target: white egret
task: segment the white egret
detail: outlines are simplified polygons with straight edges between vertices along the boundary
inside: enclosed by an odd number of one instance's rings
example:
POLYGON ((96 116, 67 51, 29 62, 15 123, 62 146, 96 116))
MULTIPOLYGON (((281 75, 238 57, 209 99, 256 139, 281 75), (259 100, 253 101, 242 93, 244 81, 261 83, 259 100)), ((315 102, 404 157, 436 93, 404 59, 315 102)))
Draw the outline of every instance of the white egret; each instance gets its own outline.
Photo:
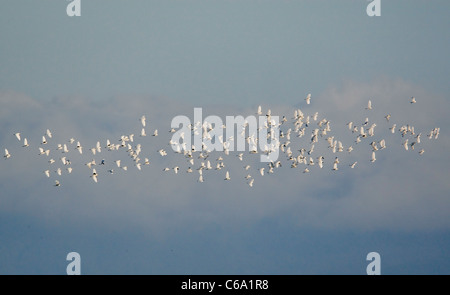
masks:
POLYGON ((332 170, 337 171, 338 169, 337 163, 335 162, 334 161, 332 170))
POLYGON ((92 174, 91 176, 95 183, 96 182, 97 184, 98 180, 97 177, 98 175, 95 168, 92 170, 92 174))
POLYGON ((78 140, 76 148, 79 152, 81 155, 82 153, 82 147, 79 141, 78 140))
POLYGON ((311 94, 308 94, 306 98, 305 99, 306 103, 309 105, 311 101, 311 94))
POLYGON ((376 161, 376 158, 375 151, 372 152, 371 161, 372 163, 376 161))

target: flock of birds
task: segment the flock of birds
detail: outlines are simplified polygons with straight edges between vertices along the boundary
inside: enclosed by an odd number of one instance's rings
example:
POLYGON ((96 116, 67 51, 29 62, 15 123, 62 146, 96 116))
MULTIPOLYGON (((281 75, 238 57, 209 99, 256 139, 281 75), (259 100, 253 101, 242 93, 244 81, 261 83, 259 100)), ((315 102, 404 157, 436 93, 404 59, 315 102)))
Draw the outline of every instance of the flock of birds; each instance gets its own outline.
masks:
MULTIPOLYGON (((351 153, 356 146, 370 146, 371 152, 368 160, 374 163, 378 152, 388 147, 386 139, 373 140, 377 123, 369 121, 369 116, 362 122, 348 122, 347 126, 354 138, 354 142, 345 146, 343 142, 331 133, 331 122, 325 118, 320 118, 318 112, 308 115, 304 114, 301 109, 293 109, 293 117, 289 118, 285 116, 277 123, 273 119, 269 108, 265 114, 266 120, 264 126, 259 126, 259 130, 263 128, 267 129, 267 138, 271 139, 270 144, 266 145, 264 149, 259 151, 256 147, 258 143, 257 134, 248 134, 248 121, 243 124, 240 134, 235 135, 246 139, 250 151, 242 152, 232 152, 239 161, 244 162, 244 154, 264 154, 268 155, 276 150, 281 152, 276 160, 268 163, 246 164, 242 163, 243 177, 248 185, 252 187, 256 178, 271 174, 284 165, 294 169, 301 169, 303 173, 308 173, 315 167, 322 170, 328 163, 333 171, 339 170, 341 163, 339 158, 341 153, 351 153), (327 153, 333 153, 330 161, 325 160, 325 154, 316 154, 317 146, 326 142, 327 153), (274 124, 278 124, 278 136, 272 135, 274 124), (297 144, 296 140, 302 141, 297 144)), ((38 155, 48 158, 48 168, 41 172, 48 178, 54 177, 54 186, 58 187, 62 185, 58 178, 64 173, 71 174, 73 170, 72 162, 69 158, 74 152, 82 155, 87 153, 95 158, 85 163, 87 174, 96 184, 104 174, 114 174, 117 169, 128 171, 128 167, 124 163, 123 159, 118 156, 112 161, 107 161, 101 156, 105 148, 107 152, 126 151, 136 169, 140 170, 149 165, 151 155, 143 156, 143 145, 136 142, 135 134, 121 135, 116 144, 108 139, 104 147, 99 140, 93 147, 85 149, 78 140, 71 138, 62 143, 53 142, 53 134, 48 128, 37 147, 38 155)), ((174 142, 170 140, 169 144, 173 153, 181 155, 184 159, 185 164, 180 164, 174 167, 166 167, 162 171, 178 174, 182 169, 187 173, 196 173, 198 182, 204 182, 207 171, 222 171, 225 182, 231 180, 231 174, 225 162, 230 157, 230 145, 236 140, 233 136, 225 140, 222 135, 217 138, 223 146, 223 152, 215 151, 209 147, 204 142, 211 139, 212 124, 207 122, 197 122, 190 125, 191 136, 201 134, 204 141, 201 150, 196 150, 194 146, 188 148, 184 142, 174 142), (219 153, 217 158, 215 153, 219 153)), ((392 135, 396 133, 402 138, 402 145, 405 151, 417 151, 421 156, 425 151, 420 146, 422 138, 422 132, 417 133, 413 125, 408 124, 399 126, 391 121, 391 115, 387 114, 384 118, 392 135)), ((18 131, 14 136, 22 145, 23 149, 30 149, 30 142, 18 131)), ((145 115, 139 119, 141 125, 140 138, 146 137, 147 124, 145 115)), ((440 129, 435 127, 426 134, 430 141, 438 138, 440 129)), ((170 148, 160 148, 152 152, 154 156, 166 157, 170 148)), ((5 148, 4 160, 9 160, 15 157, 5 148)), ((365 111, 369 112, 373 109, 372 102, 369 100, 365 111)), ((345 165, 350 168, 355 168, 358 162, 354 161, 345 165)), ((257 107, 256 115, 264 116, 261 106, 257 107)), ((311 104, 311 93, 305 98, 306 104, 311 104)), ((150 136, 157 138, 159 132, 156 128, 150 136)), ((416 100, 413 96, 409 104, 415 104, 416 100)), ((170 129, 169 133, 175 133, 176 129, 170 129)))

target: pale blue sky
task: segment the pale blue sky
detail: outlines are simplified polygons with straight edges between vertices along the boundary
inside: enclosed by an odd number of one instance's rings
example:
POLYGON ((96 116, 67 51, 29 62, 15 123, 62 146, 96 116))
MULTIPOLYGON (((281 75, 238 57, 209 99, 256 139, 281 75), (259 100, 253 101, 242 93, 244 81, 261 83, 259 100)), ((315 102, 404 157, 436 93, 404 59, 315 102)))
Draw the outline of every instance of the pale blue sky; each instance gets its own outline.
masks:
MULTIPOLYGON (((7 161, 0 160, 0 274, 65 274, 67 252, 78 251, 82 258, 83 274, 365 274, 367 252, 378 251, 382 256, 382 274, 450 274, 450 212, 448 170, 450 141, 445 129, 449 125, 450 65, 450 1, 382 0, 381 17, 367 17, 365 0, 311 0, 307 1, 249 0, 82 0, 81 17, 66 16, 67 0, 0 0, 0 151, 8 147, 13 156, 7 161), (178 165, 177 157, 156 157, 157 145, 149 135, 144 145, 153 163, 142 175, 135 170, 109 178, 103 173, 97 186, 85 174, 84 161, 77 164, 72 178, 62 176, 63 186, 57 189, 42 174, 47 159, 37 158, 38 140, 47 127, 55 133, 55 142, 73 135, 87 147, 99 140, 116 139, 125 132, 140 132, 138 119, 144 112, 152 129, 159 128, 161 140, 169 138, 168 130, 172 117, 180 114, 192 116, 193 107, 209 107, 209 114, 232 115, 250 115, 258 104, 283 111, 300 106, 308 111, 316 109, 340 128, 351 118, 365 119, 364 107, 368 98, 373 99, 374 109, 370 119, 378 120, 380 134, 389 133, 383 117, 389 111, 398 125, 412 122, 425 133, 437 126, 441 127, 440 140, 425 143, 427 152, 422 157, 402 152, 400 142, 388 134, 389 153, 380 153, 374 166, 362 161, 360 170, 343 169, 337 176, 329 170, 306 176, 287 167, 277 176, 258 179, 252 190, 233 173, 230 187, 212 176, 202 185, 188 177, 178 177, 160 172, 167 165, 178 165), (30 138, 32 152, 28 155, 11 134, 19 131, 30 138), (312 106, 303 105, 307 93, 313 93, 312 106), (410 108, 409 97, 417 96, 417 104, 410 108)), ((88 161, 89 153, 77 159, 73 160, 88 161)))
POLYGON ((448 80, 450 65, 447 55, 450 50, 450 21, 447 15, 449 1, 382 1, 382 17, 367 17, 365 10, 368 2, 363 0, 323 1, 209 1, 146 1, 82 1, 82 17, 68 17, 65 12, 67 1, 2 1, 0 28, 1 45, 0 50, 0 88, 20 91, 38 98, 50 98, 56 95, 81 94, 95 99, 108 97, 120 93, 153 94, 196 103, 214 102, 251 103, 275 100, 292 103, 309 92, 316 94, 347 79, 369 81, 380 76, 396 77, 445 93, 450 91, 448 80))

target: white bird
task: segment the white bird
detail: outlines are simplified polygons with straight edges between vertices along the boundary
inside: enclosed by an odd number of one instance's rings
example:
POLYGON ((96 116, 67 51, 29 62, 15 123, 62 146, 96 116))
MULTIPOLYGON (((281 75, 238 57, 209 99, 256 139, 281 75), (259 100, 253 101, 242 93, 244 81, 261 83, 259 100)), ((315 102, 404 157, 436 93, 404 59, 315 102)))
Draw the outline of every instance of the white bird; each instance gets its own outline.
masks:
POLYGON ((142 128, 140 136, 143 137, 145 137, 146 136, 146 132, 144 128, 142 128))
POLYGON ((372 110, 372 104, 370 99, 368 102, 367 108, 366 109, 368 110, 372 110))
POLYGON ((29 145, 29 144, 27 140, 27 138, 25 138, 24 141, 23 147, 28 147, 29 145))
POLYGON ((80 152, 78 153, 82 154, 82 147, 79 141, 77 142, 77 146, 76 149, 80 152))
POLYGON ((408 139, 407 139, 403 142, 403 146, 405 150, 408 150, 408 139))
POLYGON ((226 175, 224 180, 230 180, 229 170, 228 172, 227 170, 226 175))
POLYGON ((146 118, 144 114, 140 119, 142 126, 145 127, 146 125, 146 118))
POLYGON ((376 158, 375 151, 372 152, 371 161, 372 163, 376 161, 376 158))
POLYGON ((396 126, 396 124, 393 124, 393 125, 390 129, 392 134, 396 133, 395 132, 396 126))
POLYGON ((57 170, 55 172, 59 175, 61 176, 62 173, 61 168, 57 168, 57 170))
POLYGON ((264 177, 264 168, 260 168, 259 171, 262 177, 263 175, 264 177))
POLYGON ((248 183, 249 186, 252 187, 253 187, 254 179, 251 179, 248 183))
POLYGON ((318 164, 320 168, 323 168, 323 162, 324 158, 325 157, 322 156, 318 157, 318 164))
POLYGON ((97 177, 98 175, 95 168, 94 168, 92 172, 91 178, 92 177, 94 181, 95 182, 97 183, 98 181, 97 177))
POLYGON ((113 162, 117 163, 116 164, 119 169, 121 165, 121 160, 117 160, 113 162))
POLYGON ((411 97, 411 103, 410 101, 411 104, 416 103, 415 97, 411 97))
POLYGON ((19 141, 21 141, 21 133, 14 133, 14 134, 19 141))
POLYGON ((377 145, 375 141, 373 141, 373 143, 372 141, 370 145, 372 146, 373 150, 373 151, 377 151, 378 149, 377 145))
POLYGON ((49 179, 50 176, 50 171, 49 170, 45 170, 44 173, 49 179))
POLYGON ((353 169, 356 165, 357 163, 357 162, 356 160, 354 163, 349 166, 353 169))
POLYGON ((260 104, 257 109, 257 113, 255 114, 261 115, 262 113, 262 108, 260 104))
POLYGON ((55 186, 57 187, 61 186, 60 182, 57 180, 55 180, 55 186))
POLYGON ((338 170, 337 164, 335 161, 333 164, 333 169, 331 169, 335 171, 338 170))
POLYGON ((45 136, 42 136, 42 140, 41 144, 47 144, 47 140, 46 140, 45 136))
POLYGON ((306 102, 309 106, 311 99, 311 94, 308 94, 306 98, 305 99, 306 102))
POLYGON ((423 155, 424 151, 425 153, 424 149, 422 149, 419 151, 419 155, 423 155))
POLYGON ((73 169, 71 168, 73 167, 67 167, 67 170, 69 174, 71 174, 73 169))
POLYGON ((153 136, 158 136, 158 131, 156 128, 153 134, 153 136))
POLYGON ((50 150, 44 150, 43 148, 39 147, 39 155, 46 155, 48 156, 50 152, 50 150))
POLYGON ((47 128, 46 133, 49 138, 52 138, 52 134, 50 130, 48 129, 47 128))
POLYGON ((204 175, 200 174, 198 180, 198 182, 204 182, 203 176, 204 175))

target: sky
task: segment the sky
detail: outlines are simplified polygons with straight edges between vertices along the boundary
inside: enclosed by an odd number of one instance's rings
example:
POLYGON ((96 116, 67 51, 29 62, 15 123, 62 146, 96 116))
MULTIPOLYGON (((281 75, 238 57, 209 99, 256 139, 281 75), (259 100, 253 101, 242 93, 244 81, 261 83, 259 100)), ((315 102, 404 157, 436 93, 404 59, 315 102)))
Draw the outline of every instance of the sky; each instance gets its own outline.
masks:
MULTIPOLYGON (((73 251, 80 253, 83 274, 367 274, 366 254, 376 251, 381 255, 381 274, 450 274, 450 186, 448 176, 450 138, 445 127, 449 126, 450 26, 448 1, 381 1, 381 16, 368 17, 366 10, 369 0, 324 1, 187 0, 183 1, 81 1, 81 16, 68 17, 65 10, 70 1, 4 1, 0 10, 0 149, 8 148, 12 158, 0 160, 0 274, 66 274, 66 255, 73 251), (333 155, 323 140, 315 152, 325 154, 325 168, 310 167, 310 174, 290 168, 285 155, 279 156, 284 165, 272 175, 259 176, 257 168, 265 165, 245 152, 245 162, 251 164, 254 187, 248 187, 241 163, 232 152, 225 160, 232 179, 224 182, 224 172, 207 171, 204 183, 197 182, 198 173, 186 174, 189 165, 182 155, 172 153, 168 145, 172 118, 182 114, 192 119, 195 106, 203 108, 203 116, 254 116, 258 105, 274 114, 291 119, 296 108, 311 116, 316 112, 331 122, 333 134, 347 147, 353 145, 355 152, 339 154, 340 170, 331 171, 333 155), (358 145, 346 125, 350 120, 360 125, 367 117, 376 124, 374 140, 386 139, 387 150, 377 151, 377 161, 370 163, 370 138, 358 145), (119 144, 120 136, 134 134, 150 164, 139 171, 125 151, 109 152, 104 148, 107 139, 119 144), (54 169, 62 167, 56 143, 67 143, 72 137, 84 144, 83 156, 70 146, 73 173, 60 175, 61 187, 54 187, 54 169), (413 125, 423 140, 414 151, 402 149, 403 136, 388 129, 395 123, 413 125), (56 163, 49 166, 47 157, 38 155, 41 138, 49 128, 54 133, 48 144, 56 163), (96 159, 100 182, 93 183, 86 162, 96 159), (107 171, 119 157, 129 171, 118 169, 111 176, 107 171), (140 137, 142 114, 147 117, 147 137, 140 137), (14 135, 18 131, 31 142, 25 149, 14 135), (429 140, 426 135, 435 127, 441 127, 438 139, 429 140), (89 152, 99 140, 104 150, 95 156, 89 152), (178 174, 161 170, 177 166, 181 169, 178 174), (170 153, 164 158, 157 153, 161 147, 170 153), (52 178, 45 178, 45 170, 51 169, 52 178), (104 169, 97 164, 104 158, 107 164, 104 169), (370 99, 374 110, 365 110, 370 99), (304 99, 311 92, 311 105, 304 99), (357 160, 355 170, 348 165, 357 160), (160 136, 151 137, 155 128, 160 136), (409 103, 413 95, 418 103, 409 103), (392 114, 389 122, 383 117, 392 114)), ((293 139, 292 150, 297 152, 299 144, 293 139)), ((211 162, 220 155, 212 152, 211 162)))

